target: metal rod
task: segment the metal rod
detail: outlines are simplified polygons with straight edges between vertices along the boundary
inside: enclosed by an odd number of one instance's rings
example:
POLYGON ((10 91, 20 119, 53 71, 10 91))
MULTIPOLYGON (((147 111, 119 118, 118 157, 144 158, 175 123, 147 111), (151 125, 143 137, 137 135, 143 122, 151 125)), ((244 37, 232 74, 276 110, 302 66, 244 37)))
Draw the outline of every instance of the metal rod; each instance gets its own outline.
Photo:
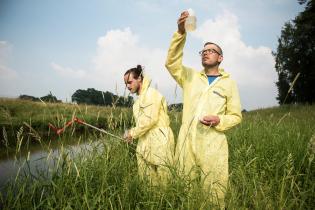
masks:
POLYGON ((120 137, 115 135, 108 132, 103 129, 101 129, 92 125, 89 124, 83 121, 80 121, 80 123, 95 129, 106 134, 121 140, 125 140, 124 139, 120 137))

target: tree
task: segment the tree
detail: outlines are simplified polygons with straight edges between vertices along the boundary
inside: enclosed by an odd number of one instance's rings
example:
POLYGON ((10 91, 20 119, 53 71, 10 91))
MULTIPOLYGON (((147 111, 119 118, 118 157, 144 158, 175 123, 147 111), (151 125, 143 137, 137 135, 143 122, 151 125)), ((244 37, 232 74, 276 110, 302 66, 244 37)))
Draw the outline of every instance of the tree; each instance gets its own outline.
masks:
POLYGON ((60 100, 58 100, 56 96, 52 95, 51 91, 48 95, 41 97, 40 96, 40 100, 47 102, 54 103, 58 103, 62 101, 60 100))
POLYGON ((183 109, 183 103, 178 103, 176 104, 171 104, 168 106, 168 110, 170 111, 174 111, 181 112, 183 109))
POLYGON ((39 101, 39 98, 32 96, 23 94, 19 96, 19 99, 26 100, 35 101, 39 101))
POLYGON ((42 101, 54 103, 58 102, 57 103, 61 102, 61 100, 58 100, 51 92, 47 95, 39 98, 32 96, 23 94, 19 96, 19 99, 26 100, 36 101, 37 102, 41 100, 42 101))
POLYGON ((133 103, 133 98, 130 96, 126 98, 119 96, 107 91, 105 92, 100 91, 96 90, 93 88, 89 88, 86 90, 82 90, 80 89, 75 92, 72 96, 72 101, 77 103, 80 104, 101 105, 108 106, 117 106, 130 107, 133 103))
POLYGON ((297 0, 301 4, 306 4, 305 10, 302 12, 292 21, 287 22, 284 26, 281 32, 281 36, 278 40, 278 44, 277 51, 273 53, 276 63, 275 67, 278 74, 278 82, 276 83, 278 90, 278 95, 277 99, 280 104, 287 103, 307 103, 312 104, 315 100, 315 39, 313 38, 315 33, 315 0, 297 0), (298 72, 300 75, 294 85, 292 83, 298 72), (292 85, 293 85, 292 91, 288 92, 288 91, 292 85))

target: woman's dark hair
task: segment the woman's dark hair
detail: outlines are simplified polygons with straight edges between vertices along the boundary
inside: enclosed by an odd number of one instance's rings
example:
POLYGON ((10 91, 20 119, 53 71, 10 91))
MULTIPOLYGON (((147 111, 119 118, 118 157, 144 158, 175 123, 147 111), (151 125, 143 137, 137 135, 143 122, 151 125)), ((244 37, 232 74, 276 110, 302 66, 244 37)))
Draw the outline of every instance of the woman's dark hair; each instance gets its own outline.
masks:
POLYGON ((141 65, 137 65, 137 66, 136 68, 132 68, 130 69, 125 72, 124 76, 128 74, 132 73, 134 79, 138 79, 140 77, 142 81, 143 79, 143 69, 141 65))

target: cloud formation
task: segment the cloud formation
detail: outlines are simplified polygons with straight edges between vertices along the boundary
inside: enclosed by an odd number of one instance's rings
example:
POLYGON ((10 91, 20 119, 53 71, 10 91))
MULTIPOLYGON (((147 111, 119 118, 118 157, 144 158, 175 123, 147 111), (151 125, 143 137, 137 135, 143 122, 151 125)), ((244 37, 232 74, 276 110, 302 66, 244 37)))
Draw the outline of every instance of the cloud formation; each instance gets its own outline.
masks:
POLYGON ((139 64, 145 66, 145 72, 150 76, 154 76, 153 81, 158 82, 160 86, 166 86, 171 83, 164 80, 169 76, 165 69, 163 71, 166 57, 166 51, 158 48, 151 48, 148 46, 141 46, 139 41, 139 37, 130 30, 130 28, 126 28, 122 30, 114 30, 110 31, 104 36, 99 38, 97 44, 97 52, 95 57, 93 61, 94 65, 94 74, 103 79, 108 78, 110 75, 111 80, 118 84, 123 84, 123 75, 125 71, 139 64))
POLYGON ((0 79, 13 79, 17 77, 17 72, 10 68, 9 68, 8 64, 10 52, 11 51, 9 43, 8 43, 5 41, 0 41, 0 79))
POLYGON ((51 66, 59 75, 66 77, 79 78, 81 79, 87 76, 86 71, 84 70, 77 70, 67 67, 63 67, 59 65, 52 61, 51 66))
MULTIPOLYGON (((108 90, 122 95, 124 91, 123 74, 128 69, 134 67, 138 64, 145 66, 145 71, 153 80, 153 86, 157 87, 166 97, 169 103, 174 103, 175 91, 175 83, 165 68, 164 65, 167 53, 167 49, 152 48, 140 42, 141 38, 128 27, 124 29, 109 30, 104 36, 97 38, 97 45, 95 55, 91 63, 91 68, 84 70, 75 70, 52 62, 53 69, 60 75, 64 77, 76 77, 83 79, 93 85, 93 87, 102 90, 108 90)), ((241 97, 244 108, 250 109, 275 105, 276 89, 275 85, 276 77, 276 73, 274 69, 274 60, 271 54, 271 49, 263 46, 256 48, 247 45, 242 40, 237 17, 228 11, 226 11, 214 19, 210 19, 201 24, 196 31, 190 35, 201 44, 207 41, 211 41, 220 45, 223 49, 225 59, 221 66, 227 70, 238 83, 241 97)), ((189 58, 189 63, 193 66, 200 66, 200 59, 189 58)), ((184 55, 189 56, 197 53, 186 50, 184 55)), ((177 89, 177 94, 180 95, 180 91, 177 89)), ((187 42, 194 41, 187 39, 187 42)), ((179 98, 177 97, 176 103, 179 98)))
POLYGON ((92 66, 90 69, 78 71, 68 67, 62 67, 60 64, 52 63, 53 69, 60 75, 64 77, 73 77, 73 75, 81 76, 92 84, 94 88, 98 88, 101 90, 108 90, 119 94, 123 94, 125 89, 123 79, 123 75, 125 71, 136 66, 138 64, 144 66, 145 71, 153 80, 153 85, 160 89, 162 88, 166 92, 170 85, 170 84, 174 83, 166 71, 164 65, 166 57, 166 51, 161 49, 155 48, 153 49, 148 46, 141 46, 138 36, 132 32, 130 28, 126 28, 122 30, 118 29, 109 31, 103 36, 98 38, 97 43, 97 47, 95 55, 91 62, 92 66))
POLYGON ((276 104, 276 88, 275 83, 277 79, 277 75, 274 68, 275 62, 271 52, 272 52, 270 48, 262 46, 255 48, 247 45, 242 41, 237 17, 228 11, 224 11, 222 15, 217 16, 214 20, 211 19, 204 22, 192 35, 194 37, 200 39, 204 42, 211 41, 217 43, 222 47, 224 54, 224 60, 221 65, 227 72, 231 73, 232 77, 236 80, 239 86, 242 100, 244 108, 251 108, 256 107, 254 108, 271 106, 276 104), (260 104, 257 106, 257 102, 260 104))

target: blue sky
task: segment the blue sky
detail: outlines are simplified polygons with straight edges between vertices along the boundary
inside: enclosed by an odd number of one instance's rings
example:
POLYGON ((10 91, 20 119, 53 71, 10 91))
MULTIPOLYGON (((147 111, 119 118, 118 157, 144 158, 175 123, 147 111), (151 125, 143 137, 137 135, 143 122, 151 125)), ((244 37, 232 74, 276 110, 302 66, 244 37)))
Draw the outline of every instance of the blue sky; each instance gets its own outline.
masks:
POLYGON ((113 92, 120 95, 124 94, 124 84, 121 76, 126 70, 139 64, 145 65, 146 72, 153 80, 153 85, 165 95, 169 103, 181 102, 181 92, 167 71, 164 66, 167 51, 172 35, 177 29, 176 21, 182 11, 191 7, 195 12, 197 17, 197 30, 188 34, 186 45, 184 51, 184 64, 200 71, 201 67, 198 51, 202 48, 204 41, 215 41, 224 49, 224 60, 221 65, 238 83, 243 108, 250 110, 278 105, 276 99, 277 91, 275 84, 277 77, 274 67, 274 59, 270 53, 276 49, 279 36, 284 23, 292 19, 305 8, 293 0, 248 0, 244 1, 236 0, 209 1, 203 0, 146 0, 128 0, 124 1, 104 0, 68 0, 64 1, 56 0, 0 0, 0 96, 9 97, 16 97, 22 94, 32 95, 38 97, 46 95, 51 91, 59 100, 70 101, 72 94, 78 89, 94 88, 98 90, 113 92))

